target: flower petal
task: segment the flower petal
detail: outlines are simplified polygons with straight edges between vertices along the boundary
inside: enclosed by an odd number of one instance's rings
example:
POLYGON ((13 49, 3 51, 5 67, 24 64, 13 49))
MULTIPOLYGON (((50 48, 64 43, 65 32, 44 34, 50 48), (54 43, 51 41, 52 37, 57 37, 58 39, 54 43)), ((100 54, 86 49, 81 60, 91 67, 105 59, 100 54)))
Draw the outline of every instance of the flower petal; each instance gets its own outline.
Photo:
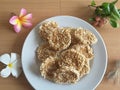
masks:
POLYGON ((22 17, 26 15, 27 14, 27 10, 23 8, 22 8, 20 12, 19 18, 20 17, 22 17))
POLYGON ((14 24, 14 29, 16 33, 20 32, 21 30, 21 28, 22 26, 20 21, 19 20, 15 26, 14 24))
POLYGON ((9 23, 13 25, 16 25, 18 20, 18 16, 14 16, 10 18, 9 23))
POLYGON ((13 64, 13 68, 21 68, 22 66, 21 61, 22 60, 18 59, 16 61, 11 64, 13 64))
POLYGON ((11 63, 12 63, 16 60, 20 60, 20 56, 16 53, 11 53, 11 63))
POLYGON ((2 71, 0 73, 1 77, 6 78, 11 74, 11 71, 9 67, 7 66, 6 68, 2 69, 2 71))
POLYGON ((22 71, 21 65, 22 67, 21 62, 22 61, 18 60, 17 61, 13 63, 12 71, 11 71, 13 76, 17 78, 19 77, 22 71))
POLYGON ((26 20, 31 20, 32 18, 32 13, 26 15, 22 18, 26 20))
POLYGON ((22 22, 22 25, 27 28, 31 27, 32 25, 32 23, 30 22, 22 22))
POLYGON ((0 61, 5 64, 8 65, 10 62, 10 58, 9 54, 4 54, 0 56, 0 61))
POLYGON ((17 78, 19 77, 22 71, 22 69, 20 68, 15 68, 17 69, 12 69, 12 75, 17 78))

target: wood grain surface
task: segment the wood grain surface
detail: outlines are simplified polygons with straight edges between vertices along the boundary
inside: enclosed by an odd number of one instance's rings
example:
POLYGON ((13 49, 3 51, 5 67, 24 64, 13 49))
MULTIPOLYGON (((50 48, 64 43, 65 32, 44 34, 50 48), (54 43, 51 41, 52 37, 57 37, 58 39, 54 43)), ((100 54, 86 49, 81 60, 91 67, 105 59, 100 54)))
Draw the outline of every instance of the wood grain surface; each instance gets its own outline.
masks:
MULTIPOLYGON (((26 37, 35 25, 45 19, 53 16, 60 15, 70 15, 75 16, 87 21, 90 16, 92 16, 92 12, 88 6, 90 4, 91 0, 0 0, 0 55, 7 53, 15 52, 21 54, 23 44, 26 37), (33 20, 32 18, 33 25, 30 29, 22 28, 22 30, 20 33, 16 34, 11 26, 8 21, 9 21, 12 12, 16 13, 18 15, 21 8, 23 8, 27 9, 27 11, 32 13, 33 15, 33 20)), ((120 60, 120 28, 115 29, 110 26, 109 23, 104 26, 105 27, 97 28, 96 28, 98 31, 102 36, 106 44, 108 53, 108 66, 106 74, 114 67, 114 63, 116 60, 120 60)), ((7 78, 4 78, 0 77, 0 90, 33 90, 33 89, 26 79, 23 73, 22 73, 20 77, 17 79, 11 76, 7 78)), ((115 85, 115 84, 110 82, 106 79, 106 75, 105 74, 104 78, 100 84, 96 89, 97 90, 120 90, 120 85, 115 85)), ((100 4, 105 1, 113 1, 111 0, 95 0, 97 4, 100 4)), ((120 0, 119 0, 117 4, 116 4, 120 9, 120 0)), ((3 67, 4 69, 4 67, 0 62, 0 69, 1 71, 3 67)), ((42 90, 44 89, 39 89, 42 90)))

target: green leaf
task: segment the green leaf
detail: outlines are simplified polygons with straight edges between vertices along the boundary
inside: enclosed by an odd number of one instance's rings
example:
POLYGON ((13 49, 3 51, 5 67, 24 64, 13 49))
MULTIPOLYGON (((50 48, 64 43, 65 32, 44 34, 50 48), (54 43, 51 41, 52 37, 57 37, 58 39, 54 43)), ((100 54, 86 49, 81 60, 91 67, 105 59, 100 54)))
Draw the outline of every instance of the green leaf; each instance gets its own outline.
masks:
POLYGON ((90 22, 95 21, 95 18, 89 18, 89 20, 90 22))
POLYGON ((102 4, 101 7, 103 10, 103 11, 106 15, 106 16, 110 14, 110 4, 105 2, 105 3, 102 4))
POLYGON ((109 21, 112 27, 116 28, 119 27, 119 23, 114 20, 110 19, 110 21, 109 21))
POLYGON ((119 15, 120 13, 120 9, 118 9, 119 15))
POLYGON ((116 4, 118 0, 114 0, 116 1, 111 2, 112 4, 116 4))
POLYGON ((116 6, 115 5, 111 3, 110 6, 111 12, 113 12, 120 20, 120 15, 118 10, 116 6))
POLYGON ((96 4, 94 0, 91 1, 91 6, 95 6, 96 4))
POLYGON ((120 19, 120 18, 118 18, 115 14, 111 12, 110 17, 110 19, 115 20, 116 20, 116 21, 120 19))
POLYGON ((106 14, 106 13, 103 9, 102 7, 97 7, 95 10, 95 15, 105 17, 110 16, 110 12, 109 14, 106 14))

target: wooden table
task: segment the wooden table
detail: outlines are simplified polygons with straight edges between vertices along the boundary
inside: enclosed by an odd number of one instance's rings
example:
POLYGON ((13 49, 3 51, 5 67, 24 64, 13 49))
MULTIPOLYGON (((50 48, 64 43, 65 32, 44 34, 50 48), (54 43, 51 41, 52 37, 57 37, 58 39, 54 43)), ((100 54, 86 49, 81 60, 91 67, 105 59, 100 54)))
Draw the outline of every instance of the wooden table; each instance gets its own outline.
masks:
MULTIPOLYGON (((25 39, 28 34, 35 25, 41 21, 52 16, 61 15, 69 15, 76 16, 87 21, 88 21, 88 19, 92 14, 88 6, 90 4, 91 0, 0 0, 0 55, 2 55, 4 53, 8 53, 15 52, 21 54, 22 47, 25 39), (11 12, 17 13, 18 15, 21 8, 26 8, 28 12, 32 12, 33 16, 33 27, 28 29, 22 28, 22 30, 20 33, 16 34, 13 30, 12 26, 10 25, 8 21, 11 16, 11 12)), ((107 72, 111 69, 112 69, 114 61, 120 59, 120 39, 119 41, 120 35, 120 28, 115 29, 113 28, 108 24, 107 23, 104 27, 98 28, 97 29, 98 31, 102 36, 106 44, 108 52, 108 65, 107 72)), ((4 78, 0 77, 0 90, 33 90, 33 89, 28 82, 25 77, 23 73, 22 73, 20 77, 17 79, 11 76, 7 78, 3 79, 4 78)), ((120 90, 120 85, 116 85, 112 83, 108 82, 108 81, 105 76, 101 83, 96 89, 97 90, 120 90)), ((97 4, 99 4, 105 0, 99 0, 95 0, 97 4)), ((0 70, 5 67, 0 63, 0 70)), ((120 4, 120 1, 118 1, 117 6, 120 8, 118 5, 120 4)), ((111 0, 107 0, 105 1, 113 1, 111 0)))

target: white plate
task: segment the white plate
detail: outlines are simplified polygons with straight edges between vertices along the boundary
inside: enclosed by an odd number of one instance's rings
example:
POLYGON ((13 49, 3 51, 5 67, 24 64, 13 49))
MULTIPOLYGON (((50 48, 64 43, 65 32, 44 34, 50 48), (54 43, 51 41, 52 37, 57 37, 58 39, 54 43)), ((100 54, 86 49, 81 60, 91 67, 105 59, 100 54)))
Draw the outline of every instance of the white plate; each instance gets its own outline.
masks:
POLYGON ((103 40, 101 36, 94 27, 93 27, 88 23, 83 20, 80 19, 75 17, 69 16, 57 16, 44 20, 46 21, 53 20, 51 21, 56 21, 59 25, 61 27, 65 26, 76 27, 82 27, 89 30, 93 33, 95 34, 98 39, 98 40, 97 44, 93 45, 95 57, 91 69, 90 73, 81 79, 78 83, 69 85, 64 85, 56 84, 47 80, 43 79, 40 75, 39 70, 39 68, 35 60, 36 60, 36 56, 35 54, 37 46, 41 43, 41 41, 38 32, 40 23, 34 28, 33 29, 27 37, 23 46, 22 53, 22 65, 24 73, 28 81, 33 87, 34 89, 39 90, 92 90, 96 88, 101 81, 105 73, 107 65, 107 54, 106 47, 103 40))

